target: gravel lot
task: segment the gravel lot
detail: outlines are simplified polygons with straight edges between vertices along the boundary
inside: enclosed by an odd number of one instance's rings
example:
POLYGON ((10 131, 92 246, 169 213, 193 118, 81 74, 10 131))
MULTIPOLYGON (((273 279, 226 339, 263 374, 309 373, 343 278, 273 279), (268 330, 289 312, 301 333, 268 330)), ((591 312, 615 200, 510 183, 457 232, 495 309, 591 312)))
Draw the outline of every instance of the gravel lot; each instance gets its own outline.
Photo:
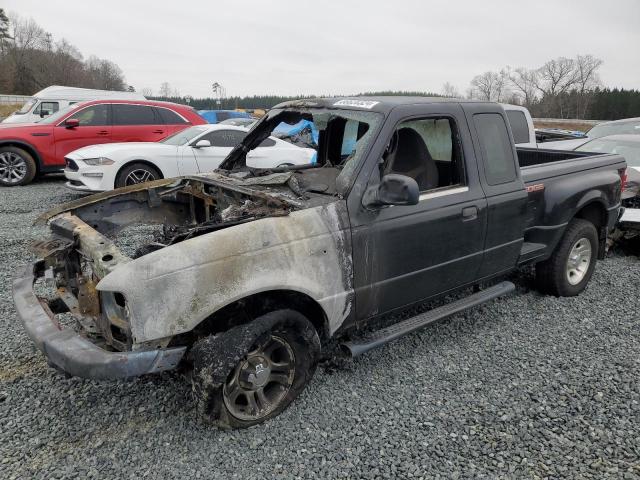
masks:
POLYGON ((44 232, 30 224, 40 211, 77 196, 64 190, 61 179, 49 178, 28 186, 0 189, 0 478, 243 478, 640 478, 640 321, 636 310, 640 293, 640 271, 637 257, 614 256, 600 263, 588 290, 578 298, 551 299, 528 290, 532 278, 524 271, 516 276, 518 292, 384 347, 338 368, 321 367, 307 390, 284 414, 267 424, 242 431, 222 432, 199 424, 189 390, 179 375, 172 374, 115 382, 95 382, 65 377, 49 368, 22 331, 10 295, 11 278, 31 257, 25 247, 44 232))

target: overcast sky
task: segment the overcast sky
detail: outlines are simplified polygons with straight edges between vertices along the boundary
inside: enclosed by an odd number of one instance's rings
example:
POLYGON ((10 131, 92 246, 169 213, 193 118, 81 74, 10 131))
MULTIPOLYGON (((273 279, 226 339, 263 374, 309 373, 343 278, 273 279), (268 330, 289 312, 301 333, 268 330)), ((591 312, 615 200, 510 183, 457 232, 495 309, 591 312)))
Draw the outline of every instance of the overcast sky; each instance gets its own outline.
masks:
POLYGON ((380 0, 355 1, 255 0, 216 0, 171 2, 140 0, 74 0, 56 1, 34 0, 4 0, 1 5, 6 11, 33 18, 56 39, 66 38, 86 56, 93 54, 113 61, 121 67, 128 83, 140 90, 148 86, 156 92, 165 80, 184 95, 209 96, 214 80, 225 86, 228 95, 267 94, 346 94, 377 90, 411 90, 440 92, 447 80, 464 93, 473 75, 508 65, 536 67, 553 57, 590 53, 605 61, 600 73, 605 85, 640 89, 640 0, 450 0, 446 1, 380 0))

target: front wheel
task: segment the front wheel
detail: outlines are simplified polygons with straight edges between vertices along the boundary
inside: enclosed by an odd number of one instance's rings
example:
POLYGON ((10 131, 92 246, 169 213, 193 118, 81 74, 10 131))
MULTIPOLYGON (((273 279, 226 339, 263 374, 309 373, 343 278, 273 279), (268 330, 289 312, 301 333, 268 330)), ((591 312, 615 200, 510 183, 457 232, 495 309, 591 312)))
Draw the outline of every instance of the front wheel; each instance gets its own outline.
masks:
POLYGON ((300 313, 290 310, 279 310, 263 315, 247 325, 238 326, 218 335, 211 336, 196 342, 191 352, 194 363, 192 383, 200 414, 208 421, 222 428, 243 428, 258 424, 281 413, 303 390, 315 371, 320 350, 319 337, 313 325, 300 313))
POLYGON ((583 291, 591 278, 595 267, 598 249, 598 234, 594 225, 586 220, 574 219, 568 226, 564 235, 551 257, 547 260, 536 265, 536 282, 540 291, 557 296, 575 296, 583 291))
POLYGON ((123 187, 147 182, 155 180, 162 179, 163 177, 159 170, 154 167, 144 163, 138 162, 126 166, 120 171, 116 177, 115 184, 115 188, 119 188, 123 187))

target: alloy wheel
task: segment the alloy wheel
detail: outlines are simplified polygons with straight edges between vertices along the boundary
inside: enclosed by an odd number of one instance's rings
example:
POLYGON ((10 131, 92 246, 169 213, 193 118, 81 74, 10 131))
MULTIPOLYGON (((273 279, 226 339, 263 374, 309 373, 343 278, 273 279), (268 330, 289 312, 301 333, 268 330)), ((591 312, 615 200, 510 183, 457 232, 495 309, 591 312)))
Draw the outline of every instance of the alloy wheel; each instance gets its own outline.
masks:
POLYGON ((233 370, 223 388, 223 400, 229 413, 238 419, 251 421, 260 419, 268 415, 276 409, 286 396, 292 386, 295 373, 295 359, 292 347, 283 338, 270 334, 266 339, 244 357, 233 370))
POLYGON ((133 185, 147 182, 152 181, 156 179, 154 174, 150 171, 143 169, 137 169, 130 172, 127 176, 125 180, 125 186, 133 185))
POLYGON ((6 184, 16 184, 23 180, 27 174, 27 165, 25 160, 19 155, 13 152, 6 151, 4 152, 0 152, 0 181, 6 184))
POLYGON ((583 280, 589 268, 591 262, 592 250, 590 241, 586 238, 582 237, 575 242, 570 251, 566 266, 566 273, 568 282, 572 285, 577 285, 583 280))

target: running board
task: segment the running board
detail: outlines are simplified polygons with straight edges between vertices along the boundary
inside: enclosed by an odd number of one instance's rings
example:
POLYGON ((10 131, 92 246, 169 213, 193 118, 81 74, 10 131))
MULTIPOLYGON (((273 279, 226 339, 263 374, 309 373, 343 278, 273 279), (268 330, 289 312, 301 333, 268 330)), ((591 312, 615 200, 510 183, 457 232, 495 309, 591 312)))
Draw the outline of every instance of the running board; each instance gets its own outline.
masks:
POLYGON ((422 328, 430 324, 509 293, 515 289, 515 285, 511 282, 505 281, 491 287, 451 303, 442 306, 374 332, 362 338, 340 344, 353 357, 357 356, 422 328))

